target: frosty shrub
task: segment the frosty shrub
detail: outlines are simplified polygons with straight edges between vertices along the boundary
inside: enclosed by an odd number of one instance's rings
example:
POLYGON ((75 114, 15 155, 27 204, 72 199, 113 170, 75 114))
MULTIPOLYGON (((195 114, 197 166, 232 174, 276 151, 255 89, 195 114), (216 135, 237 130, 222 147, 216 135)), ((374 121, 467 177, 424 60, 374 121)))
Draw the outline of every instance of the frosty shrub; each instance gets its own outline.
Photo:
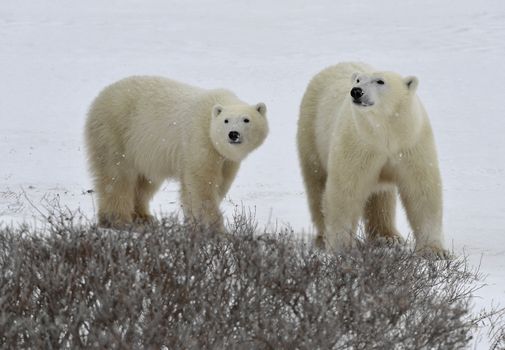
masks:
POLYGON ((343 256, 329 255, 296 240, 289 231, 257 235, 254 221, 246 215, 236 215, 230 225, 230 235, 216 235, 179 222, 176 218, 168 218, 140 232, 122 232, 98 229, 94 225, 78 224, 72 217, 53 218, 44 230, 3 228, 0 233, 0 345, 5 348, 56 349, 100 348, 127 349, 149 348, 156 349, 456 349, 470 345, 472 332, 477 321, 469 312, 476 274, 467 269, 464 259, 449 261, 428 261, 414 255, 404 248, 364 245, 343 256))

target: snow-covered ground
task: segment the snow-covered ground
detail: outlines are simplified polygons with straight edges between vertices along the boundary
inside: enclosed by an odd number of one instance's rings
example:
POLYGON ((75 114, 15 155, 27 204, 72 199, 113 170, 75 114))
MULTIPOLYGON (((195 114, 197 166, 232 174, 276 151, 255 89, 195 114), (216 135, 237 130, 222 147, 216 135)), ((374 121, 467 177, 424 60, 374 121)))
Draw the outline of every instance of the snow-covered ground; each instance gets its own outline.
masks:
MULTIPOLYGON (((267 142, 246 160, 223 207, 229 215, 236 204, 252 208, 261 226, 289 224, 297 232, 313 232, 311 225, 296 153, 295 138, 298 107, 306 85, 312 76, 325 67, 343 60, 361 60, 380 68, 420 77, 419 94, 430 114, 437 141, 444 184, 446 242, 459 254, 466 252, 474 265, 480 264, 489 285, 479 292, 479 307, 505 301, 505 106, 503 58, 505 54, 505 4, 502 0, 460 1, 369 0, 352 2, 291 0, 282 1, 208 0, 204 1, 126 0, 103 1, 35 0, 3 0, 0 4, 0 221, 10 224, 40 218, 22 192, 38 207, 57 196, 61 204, 73 209, 80 208, 93 218, 93 196, 86 192, 91 187, 83 146, 83 125, 88 104, 104 86, 127 75, 140 74, 162 75, 206 88, 227 87, 252 104, 261 101, 267 103, 271 131, 267 142)), ((178 210, 177 185, 170 183, 156 196, 152 206, 158 213, 178 210)), ((405 235, 410 231, 402 213, 398 222, 405 235)))

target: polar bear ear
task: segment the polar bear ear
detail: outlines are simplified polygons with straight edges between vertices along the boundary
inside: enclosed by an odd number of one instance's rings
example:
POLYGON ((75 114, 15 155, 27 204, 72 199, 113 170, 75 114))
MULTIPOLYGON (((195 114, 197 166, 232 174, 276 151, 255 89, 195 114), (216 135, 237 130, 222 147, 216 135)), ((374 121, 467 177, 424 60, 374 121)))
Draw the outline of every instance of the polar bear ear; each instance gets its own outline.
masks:
POLYGON ((222 105, 218 104, 217 104, 213 106, 212 113, 212 117, 214 117, 214 118, 220 115, 222 112, 224 108, 222 105))
POLYGON ((257 104, 256 104, 255 108, 257 112, 258 112, 265 117, 267 109, 265 104, 261 102, 257 104))
POLYGON ((405 78, 404 77, 404 82, 409 90, 412 92, 415 92, 418 86, 419 82, 417 77, 413 76, 409 76, 405 78))

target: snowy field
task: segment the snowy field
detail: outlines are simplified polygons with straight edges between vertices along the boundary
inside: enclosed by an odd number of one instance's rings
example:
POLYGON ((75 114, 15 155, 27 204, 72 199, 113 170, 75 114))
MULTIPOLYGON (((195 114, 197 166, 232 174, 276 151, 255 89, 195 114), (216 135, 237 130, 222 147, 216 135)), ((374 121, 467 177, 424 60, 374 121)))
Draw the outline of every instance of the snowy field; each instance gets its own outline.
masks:
MULTIPOLYGON (((311 77, 326 66, 345 60, 365 61, 381 69, 395 70, 404 75, 416 75, 420 79, 419 94, 429 112, 436 137, 444 186, 444 224, 447 244, 458 254, 468 254, 473 266, 480 264, 488 285, 478 292, 477 307, 505 302, 505 106, 503 58, 505 54, 505 2, 501 0, 471 1, 422 1, 373 0, 352 2, 322 1, 165 1, 161 0, 83 1, 1 0, 0 12, 0 223, 38 222, 42 218, 29 202, 41 209, 56 198, 71 209, 81 208, 91 219, 94 215, 93 196, 86 191, 92 188, 83 147, 83 126, 88 105, 104 85, 133 74, 162 75, 206 88, 227 87, 250 104, 262 101, 267 104, 271 131, 266 143, 246 160, 222 208, 229 216, 237 205, 255 210, 260 227, 289 224, 296 232, 313 233, 297 158, 295 138, 298 107, 305 88, 311 77)), ((159 214, 178 210, 178 186, 168 182, 155 198, 151 207, 159 214)), ((401 211, 398 219, 401 232, 406 236, 410 230, 401 211)), ((486 348, 483 341, 477 348, 486 348)))

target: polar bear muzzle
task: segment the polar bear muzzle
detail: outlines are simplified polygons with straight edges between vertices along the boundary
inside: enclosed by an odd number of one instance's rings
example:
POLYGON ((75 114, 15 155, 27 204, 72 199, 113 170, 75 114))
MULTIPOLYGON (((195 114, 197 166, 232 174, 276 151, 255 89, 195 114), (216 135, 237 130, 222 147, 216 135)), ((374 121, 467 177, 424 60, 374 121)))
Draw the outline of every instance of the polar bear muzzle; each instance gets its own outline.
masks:
POLYGON ((352 88, 350 93, 353 98, 355 102, 360 100, 361 98, 364 94, 362 89, 358 87, 353 87, 355 88, 352 88))
POLYGON ((230 131, 228 135, 230 145, 231 144, 241 144, 242 142, 240 133, 237 131, 230 131))
POLYGON ((360 106, 372 106, 374 103, 367 98, 362 88, 358 87, 355 87, 351 89, 350 94, 353 99, 353 103, 360 106))

